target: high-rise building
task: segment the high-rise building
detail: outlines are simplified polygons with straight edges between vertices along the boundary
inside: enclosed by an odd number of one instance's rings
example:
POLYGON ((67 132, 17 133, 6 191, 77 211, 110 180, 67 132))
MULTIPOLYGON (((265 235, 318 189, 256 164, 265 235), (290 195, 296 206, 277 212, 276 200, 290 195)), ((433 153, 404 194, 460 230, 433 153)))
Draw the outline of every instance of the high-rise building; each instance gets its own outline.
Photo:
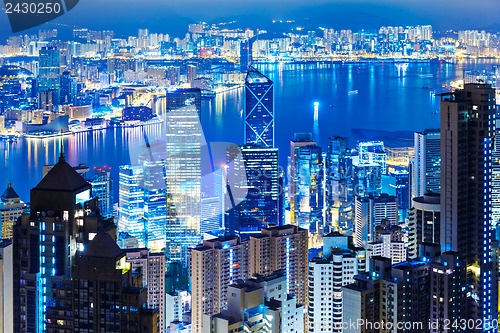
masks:
POLYGON ((429 192, 421 197, 412 198, 412 207, 409 216, 409 232, 408 239, 409 243, 408 252, 408 257, 414 259, 418 257, 419 253, 419 244, 424 243, 429 243, 440 244, 440 225, 441 221, 440 210, 440 194, 429 192))
POLYGON ((91 199, 91 185, 72 168, 61 154, 58 162, 30 193, 30 214, 23 214, 17 221, 13 229, 13 255, 17 263, 14 267, 14 332, 45 332, 47 328, 47 307, 52 296, 52 289, 58 282, 71 277, 71 269, 77 255, 83 251, 90 240, 94 237, 98 230, 114 228, 114 225, 104 225, 103 220, 98 211, 97 204, 97 199, 91 199))
MULTIPOLYGON (((494 231, 496 236, 496 240, 500 239, 500 118, 497 112, 496 121, 496 126, 494 142, 494 148, 492 154, 492 192, 491 196, 492 214, 492 223, 495 229, 494 231)), ((500 67, 497 67, 496 71, 500 73, 500 67)), ((497 99, 497 103, 500 103, 500 100, 497 99)), ((497 92, 500 92, 498 89, 497 92)))
POLYGON ((236 236, 229 236, 208 240, 204 240, 203 243, 191 249, 190 264, 192 307, 191 320, 193 333, 198 333, 202 332, 202 323, 203 315, 212 315, 218 313, 223 309, 227 307, 228 293, 228 286, 239 280, 246 280, 249 274, 248 259, 248 242, 242 242, 240 238, 236 236))
POLYGON ((12 183, 9 183, 6 189, 0 197, 0 211, 1 233, 1 238, 12 238, 12 229, 15 222, 19 216, 21 216, 26 206, 19 196, 12 187, 12 183))
POLYGON ((251 278, 245 282, 238 281, 228 287, 228 307, 218 314, 203 316, 203 327, 202 332, 211 333, 219 333, 245 331, 246 332, 262 332, 266 333, 277 332, 304 333, 304 310, 303 306, 298 306, 295 297, 287 293, 286 280, 283 271, 278 271, 270 275, 265 276, 259 275, 251 278))
POLYGON ((274 83, 267 77, 251 66, 248 72, 245 82, 245 144, 256 145, 267 147, 274 147, 274 104, 273 91, 274 83))
POLYGON ((142 286, 147 288, 147 306, 152 309, 158 309, 158 320, 159 326, 158 332, 165 332, 166 327, 165 316, 166 299, 165 298, 165 273, 166 269, 165 262, 165 257, 163 253, 150 253, 147 248, 141 248, 137 249, 126 249, 126 261, 131 264, 131 270, 139 270, 142 274, 142 286))
POLYGON ((92 186, 92 195, 98 198, 99 209, 101 214, 104 218, 113 218, 113 180, 111 176, 111 167, 104 166, 99 168, 94 168, 95 173, 89 182, 92 186))
POLYGON ((37 88, 39 92, 52 92, 52 104, 58 104, 60 93, 60 54, 59 50, 55 47, 42 47, 39 54, 39 73, 37 79, 37 88))
POLYGON ((395 178, 395 185, 394 183, 395 191, 395 195, 398 200, 398 206, 400 210, 402 216, 403 217, 399 219, 404 221, 405 217, 406 218, 408 211, 410 207, 410 185, 409 172, 406 170, 393 170, 389 172, 389 176, 395 178))
POLYGON ((165 164, 167 203, 166 246, 165 252, 169 262, 175 261, 184 263, 187 267, 188 259, 188 247, 197 245, 201 240, 201 180, 202 176, 201 167, 201 150, 204 140, 201 125, 201 91, 197 89, 182 89, 167 93, 165 118, 166 138, 166 155, 165 160, 169 162, 165 164))
POLYGON ((349 190, 352 163, 350 153, 348 146, 348 138, 342 137, 330 137, 328 140, 328 147, 326 157, 326 173, 325 191, 327 208, 326 209, 326 222, 331 228, 340 229, 347 229, 347 222, 352 211, 352 194, 349 190))
POLYGON ((64 71, 61 76, 60 83, 60 95, 59 100, 61 105, 72 104, 76 104, 76 100, 78 91, 77 77, 71 75, 69 71, 64 71))
POLYGON ((362 163, 358 164, 353 164, 353 195, 363 197, 371 195, 376 197, 382 193, 382 180, 381 167, 379 164, 362 163))
POLYGON ((80 256, 76 256, 72 271, 72 279, 64 280, 54 285, 54 297, 48 306, 47 332, 53 333, 72 332, 120 332, 151 333, 160 332, 158 325, 159 318, 157 309, 149 308, 147 302, 148 298, 147 291, 143 286, 143 274, 139 271, 132 271, 127 261, 125 252, 119 248, 112 236, 108 233, 100 230, 80 256))
POLYGON ((238 236, 229 236, 206 240, 201 244, 191 249, 190 264, 192 299, 192 332, 201 332, 203 315, 215 315, 228 307, 228 286, 239 280, 246 281, 249 276, 262 275, 268 275, 278 270, 283 270, 286 278, 286 293, 295 295, 298 305, 305 305, 307 301, 306 291, 307 285, 307 263, 308 258, 307 231, 291 225, 262 229, 260 235, 251 235, 249 240, 243 241, 238 236))
POLYGON ((441 163, 440 133, 439 129, 428 129, 422 132, 416 132, 414 135, 414 157, 412 165, 411 185, 412 191, 412 198, 423 196, 428 190, 436 193, 440 193, 440 185, 441 163))
POLYGON ((260 235, 254 235, 250 236, 249 244, 249 274, 252 276, 256 274, 267 275, 279 270, 284 270, 287 280, 287 293, 294 294, 297 299, 298 304, 307 305, 307 276, 308 254, 308 231, 293 225, 285 225, 262 229, 260 235))
POLYGON ((364 197, 355 197, 355 244, 359 247, 366 247, 369 242, 375 241, 375 228, 382 223, 382 220, 388 220, 392 224, 397 225, 398 221, 398 206, 396 197, 383 194, 376 197, 372 196, 364 197))
POLYGON ((222 214, 222 208, 221 201, 219 197, 202 197, 201 202, 201 221, 200 232, 203 234, 208 233, 219 232, 222 227, 220 217, 222 214))
POLYGON ((308 318, 309 322, 308 327, 308 332, 342 332, 342 287, 353 283, 355 275, 366 273, 366 253, 364 249, 353 246, 352 237, 336 233, 332 233, 324 236, 323 258, 313 258, 309 263, 308 277, 309 283, 308 318))
POLYGON ((166 188, 165 159, 165 146, 163 141, 158 141, 143 147, 145 151, 139 156, 139 163, 142 167, 143 172, 141 185, 144 195, 143 199, 144 203, 144 219, 146 243, 148 248, 153 252, 158 252, 165 249, 166 241, 166 234, 165 223, 167 216, 166 188))
POLYGON ((371 164, 380 165, 382 175, 387 173, 386 160, 386 153, 384 150, 384 143, 381 141, 369 141, 367 142, 358 142, 358 164, 371 164))
POLYGON ((196 65, 188 64, 186 67, 186 72, 187 82, 191 84, 192 85, 194 80, 196 79, 196 65))
POLYGON ((253 43, 248 39, 240 42, 240 71, 243 73, 247 73, 252 62, 252 45, 253 43))
POLYGON ((324 229, 323 213, 324 201, 323 180, 324 176, 322 150, 311 138, 311 134, 295 134, 295 139, 291 143, 291 147, 289 191, 289 196, 291 223, 300 227, 308 229, 312 233, 317 233, 322 234, 324 229))
POLYGON ((143 170, 142 166, 125 165, 120 167, 119 174, 119 216, 117 228, 118 230, 118 240, 121 248, 133 248, 146 246, 146 235, 144 217, 144 190, 141 186, 143 175, 143 170))
POLYGON ((495 90, 488 84, 465 84, 463 89, 441 95, 441 194, 440 199, 441 211, 441 246, 444 251, 456 251, 468 271, 464 294, 466 298, 461 301, 465 304, 465 318, 482 321, 484 332, 492 332, 497 329, 491 326, 493 320, 498 319, 498 271, 493 259, 494 239, 491 222, 492 176, 492 155, 496 113, 495 90))
POLYGON ((265 228, 271 225, 277 225, 279 221, 279 198, 280 194, 279 179, 278 148, 271 148, 255 146, 230 146, 227 151, 228 157, 228 163, 227 172, 232 179, 238 180, 233 186, 232 195, 240 193, 246 195, 244 198, 232 198, 240 204, 233 208, 233 214, 227 219, 226 223, 234 225, 226 228, 239 235, 244 234, 253 234, 260 233, 261 228, 265 228))

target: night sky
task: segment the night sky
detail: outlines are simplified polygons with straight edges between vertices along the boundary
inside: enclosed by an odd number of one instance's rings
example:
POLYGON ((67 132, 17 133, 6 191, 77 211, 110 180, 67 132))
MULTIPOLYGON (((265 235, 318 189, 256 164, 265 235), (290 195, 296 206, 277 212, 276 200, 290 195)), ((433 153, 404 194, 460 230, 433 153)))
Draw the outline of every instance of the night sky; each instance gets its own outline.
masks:
MULTIPOLYGON (((201 20, 213 23, 222 21, 239 20, 239 25, 253 28, 260 27, 271 30, 279 26, 269 24, 272 19, 297 19, 297 24, 279 28, 289 29, 297 25, 309 28, 327 26, 340 29, 345 28, 358 29, 362 28, 375 29, 382 25, 405 25, 432 24, 436 30, 447 29, 482 29, 500 23, 500 0, 353 0, 347 1, 307 0, 145 0, 81 0, 72 11, 52 22, 59 24, 71 25, 98 30, 113 29, 120 35, 136 35, 138 28, 148 28, 153 32, 163 32, 181 36, 187 31, 187 24, 201 20)), ((6 13, 2 12, 0 22, 0 34, 4 35, 11 34, 6 13)), ((41 28, 58 28, 55 24, 44 24, 41 28)))

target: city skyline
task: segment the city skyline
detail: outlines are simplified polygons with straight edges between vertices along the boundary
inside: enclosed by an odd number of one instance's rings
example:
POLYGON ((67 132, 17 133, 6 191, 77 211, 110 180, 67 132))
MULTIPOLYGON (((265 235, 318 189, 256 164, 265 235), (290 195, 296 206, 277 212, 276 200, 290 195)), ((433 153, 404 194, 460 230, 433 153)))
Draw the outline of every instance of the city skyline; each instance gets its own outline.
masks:
POLYGON ((112 0, 90 10, 97 0, 87 0, 52 22, 18 34, 10 34, 0 45, 0 327, 2 333, 85 333, 105 331, 111 333, 358 333, 379 331, 405 333, 499 333, 500 268, 500 25, 495 22, 500 2, 457 0, 453 7, 443 1, 409 0, 402 4, 395 0, 282 1, 278 0, 233 3, 228 0, 147 1, 142 3, 112 0))

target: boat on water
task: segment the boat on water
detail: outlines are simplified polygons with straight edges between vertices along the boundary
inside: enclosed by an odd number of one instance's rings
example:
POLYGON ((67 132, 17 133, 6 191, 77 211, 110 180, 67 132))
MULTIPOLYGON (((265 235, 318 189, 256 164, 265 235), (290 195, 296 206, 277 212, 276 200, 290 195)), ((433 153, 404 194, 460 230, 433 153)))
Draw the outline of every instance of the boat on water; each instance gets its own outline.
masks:
POLYGON ((348 94, 349 95, 353 95, 358 94, 358 90, 351 90, 353 91, 349 91, 348 94))

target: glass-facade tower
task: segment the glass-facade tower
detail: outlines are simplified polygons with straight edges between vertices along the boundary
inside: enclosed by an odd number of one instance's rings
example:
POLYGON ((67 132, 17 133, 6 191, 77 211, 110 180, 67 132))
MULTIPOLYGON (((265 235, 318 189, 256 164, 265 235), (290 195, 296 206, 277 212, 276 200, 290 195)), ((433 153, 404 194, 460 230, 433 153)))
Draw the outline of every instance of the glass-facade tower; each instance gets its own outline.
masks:
POLYGON ((265 147, 274 147, 274 106, 273 91, 274 83, 267 77, 252 67, 250 67, 245 82, 245 101, 246 105, 245 112, 245 144, 259 145, 265 147))
POLYGON ((166 102, 166 112, 164 117, 166 133, 166 163, 165 167, 166 177, 167 209, 166 240, 166 254, 169 262, 182 262, 187 266, 188 248, 197 245, 201 240, 200 222, 201 218, 201 148, 204 141, 200 120, 201 112, 201 91, 197 89, 182 89, 167 93, 166 102))

